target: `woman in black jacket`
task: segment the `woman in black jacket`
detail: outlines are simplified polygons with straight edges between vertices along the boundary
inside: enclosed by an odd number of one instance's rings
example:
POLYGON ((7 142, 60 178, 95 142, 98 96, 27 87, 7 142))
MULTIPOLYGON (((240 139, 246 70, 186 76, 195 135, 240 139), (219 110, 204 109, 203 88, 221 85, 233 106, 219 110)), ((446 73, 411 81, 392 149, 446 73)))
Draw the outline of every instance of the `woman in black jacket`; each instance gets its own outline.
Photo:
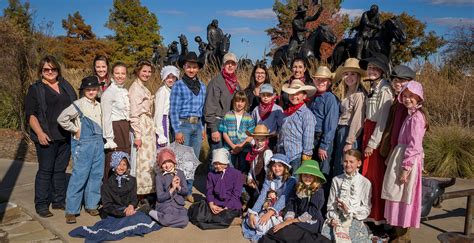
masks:
POLYGON ((30 127, 30 134, 32 139, 35 143, 39 167, 36 175, 35 184, 35 208, 37 213, 42 217, 49 217, 53 216, 49 209, 49 205, 52 204, 52 208, 64 210, 66 190, 67 184, 65 171, 71 154, 70 139, 70 133, 62 129, 57 122, 58 115, 75 100, 77 96, 73 88, 61 75, 61 68, 56 59, 52 56, 45 56, 40 63, 38 71, 39 80, 38 80, 30 86, 25 100, 25 108, 26 118, 30 127))

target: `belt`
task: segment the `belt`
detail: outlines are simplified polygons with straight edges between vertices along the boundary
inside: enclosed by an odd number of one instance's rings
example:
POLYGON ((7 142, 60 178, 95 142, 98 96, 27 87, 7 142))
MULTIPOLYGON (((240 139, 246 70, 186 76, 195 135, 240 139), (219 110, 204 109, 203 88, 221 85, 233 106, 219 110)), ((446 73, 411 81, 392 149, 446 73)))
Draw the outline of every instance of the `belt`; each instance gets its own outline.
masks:
POLYGON ((195 124, 199 123, 201 118, 199 117, 189 117, 185 118, 180 118, 179 120, 183 122, 186 122, 191 124, 195 124))

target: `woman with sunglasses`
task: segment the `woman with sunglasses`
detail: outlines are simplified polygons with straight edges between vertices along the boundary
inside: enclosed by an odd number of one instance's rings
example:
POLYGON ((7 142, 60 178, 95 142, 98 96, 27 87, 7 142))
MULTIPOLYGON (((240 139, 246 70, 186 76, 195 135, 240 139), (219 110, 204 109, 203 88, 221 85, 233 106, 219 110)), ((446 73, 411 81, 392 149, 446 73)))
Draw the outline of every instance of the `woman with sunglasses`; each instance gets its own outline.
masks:
POLYGON ((78 98, 71 84, 61 76, 61 68, 54 56, 46 56, 41 59, 38 71, 39 80, 38 80, 30 86, 25 100, 25 108, 26 118, 30 127, 30 134, 32 139, 35 143, 39 167, 36 175, 35 184, 35 209, 39 216, 44 217, 54 216, 49 209, 50 204, 52 204, 52 209, 64 210, 65 206, 65 202, 66 188, 67 184, 65 171, 71 154, 70 133, 61 128, 57 122, 57 118, 64 109, 71 105, 73 101, 78 98))

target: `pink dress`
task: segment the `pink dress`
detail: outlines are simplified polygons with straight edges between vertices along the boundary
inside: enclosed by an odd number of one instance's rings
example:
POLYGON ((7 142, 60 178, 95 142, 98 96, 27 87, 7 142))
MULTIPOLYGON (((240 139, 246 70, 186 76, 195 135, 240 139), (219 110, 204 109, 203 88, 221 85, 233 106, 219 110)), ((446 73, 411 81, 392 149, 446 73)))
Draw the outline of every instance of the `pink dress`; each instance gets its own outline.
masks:
POLYGON ((421 215, 422 186, 421 179, 424 153, 423 152, 422 142, 426 130, 425 127, 426 123, 423 113, 417 109, 413 114, 409 114, 403 123, 400 132, 397 145, 392 151, 390 155, 385 173, 382 191, 382 198, 386 200, 384 214, 388 224, 394 226, 419 228, 421 215), (408 177, 408 183, 402 184, 399 179, 402 169, 411 171, 408 177))

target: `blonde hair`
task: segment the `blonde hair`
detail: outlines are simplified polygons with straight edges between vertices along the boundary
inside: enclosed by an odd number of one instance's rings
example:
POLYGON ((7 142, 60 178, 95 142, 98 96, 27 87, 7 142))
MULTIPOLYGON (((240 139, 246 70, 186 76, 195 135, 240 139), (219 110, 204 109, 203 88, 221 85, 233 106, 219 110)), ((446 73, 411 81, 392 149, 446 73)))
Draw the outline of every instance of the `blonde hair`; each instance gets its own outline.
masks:
MULTIPOLYGON (((337 94, 336 94, 342 101, 345 97, 346 99, 346 94, 348 89, 347 85, 344 80, 345 79, 345 75, 342 75, 342 76, 341 80, 337 80, 339 81, 338 89, 337 87, 337 94)), ((361 74, 356 72, 355 73, 357 74, 358 78, 356 85, 355 93, 356 92, 360 91, 362 92, 366 91, 365 90, 361 84, 362 78, 361 74)))
POLYGON ((312 183, 308 186, 302 181, 302 174, 300 174, 299 177, 298 182, 296 185, 296 193, 298 194, 306 191, 307 194, 310 195, 317 191, 321 186, 321 181, 319 177, 312 175, 311 175, 313 178, 314 179, 312 183))

